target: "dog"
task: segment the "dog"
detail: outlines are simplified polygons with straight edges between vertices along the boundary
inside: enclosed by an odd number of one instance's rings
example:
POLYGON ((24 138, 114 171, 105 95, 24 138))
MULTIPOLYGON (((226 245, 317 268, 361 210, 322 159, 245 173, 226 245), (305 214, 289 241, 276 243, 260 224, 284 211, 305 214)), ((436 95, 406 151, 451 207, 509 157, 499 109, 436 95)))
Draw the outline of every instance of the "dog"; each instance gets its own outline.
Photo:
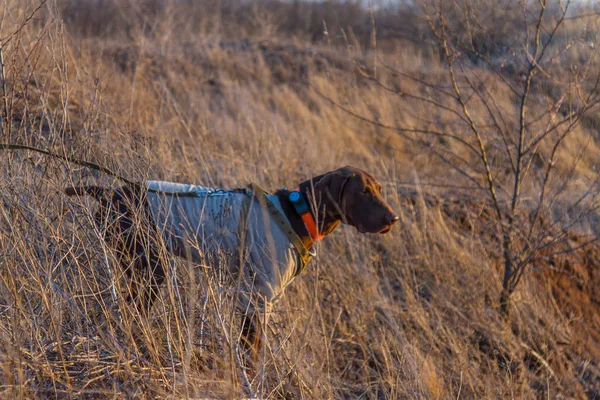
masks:
POLYGON ((317 241, 330 234, 341 222, 354 227, 361 233, 387 233, 398 220, 398 216, 381 196, 381 186, 373 176, 362 170, 348 166, 305 180, 294 190, 281 189, 270 195, 255 186, 250 189, 223 190, 168 182, 150 181, 143 184, 129 184, 118 189, 108 189, 97 186, 71 187, 64 189, 68 196, 90 195, 101 204, 95 215, 96 222, 103 232, 106 243, 115 249, 119 262, 132 281, 128 301, 134 304, 142 314, 148 313, 165 278, 164 257, 160 257, 161 244, 170 252, 193 262, 227 269, 232 284, 237 284, 237 308, 242 316, 242 344, 245 351, 257 356, 262 346, 261 316, 267 316, 287 285, 298 275, 314 254, 314 246, 317 241))

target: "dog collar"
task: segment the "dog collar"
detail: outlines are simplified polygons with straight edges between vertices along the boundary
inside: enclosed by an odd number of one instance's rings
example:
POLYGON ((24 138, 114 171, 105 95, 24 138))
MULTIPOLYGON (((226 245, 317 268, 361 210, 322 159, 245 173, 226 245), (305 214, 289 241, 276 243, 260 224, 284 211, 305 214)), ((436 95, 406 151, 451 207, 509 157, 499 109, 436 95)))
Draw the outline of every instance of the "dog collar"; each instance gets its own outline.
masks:
POLYGON ((303 219, 304 224, 313 240, 317 241, 323 238, 318 231, 316 223, 314 218, 302 193, 297 189, 290 192, 287 199, 291 202, 299 216, 303 219))

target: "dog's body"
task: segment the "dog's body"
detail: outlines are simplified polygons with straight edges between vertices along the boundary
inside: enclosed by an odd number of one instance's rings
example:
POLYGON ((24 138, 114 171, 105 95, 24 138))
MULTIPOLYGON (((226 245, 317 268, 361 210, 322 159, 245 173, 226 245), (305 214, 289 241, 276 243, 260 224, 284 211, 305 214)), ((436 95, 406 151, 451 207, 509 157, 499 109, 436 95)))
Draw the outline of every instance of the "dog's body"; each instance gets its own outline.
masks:
MULTIPOLYGON (((157 181, 149 181, 146 186, 151 190, 147 195, 153 219, 169 250, 173 253, 199 264, 208 264, 214 267, 229 265, 235 278, 239 278, 237 306, 240 311, 267 314, 271 311, 271 307, 282 294, 285 288, 303 267, 301 258, 288 236, 274 220, 268 208, 251 198, 256 194, 249 190, 231 190, 213 189, 199 186, 157 181)), ((275 195, 266 195, 266 200, 272 204, 276 211, 284 215, 279 198, 275 195)))
POLYGON ((104 228, 106 241, 117 250, 123 268, 133 276, 146 277, 133 288, 130 297, 140 310, 149 310, 165 277, 165 269, 159 253, 161 236, 170 252, 195 262, 222 268, 226 266, 236 282, 241 283, 237 299, 238 308, 244 315, 242 333, 245 339, 244 344, 255 352, 261 347, 260 315, 265 315, 305 264, 307 254, 299 254, 301 249, 310 250, 317 239, 329 234, 342 222, 354 226, 362 233, 387 233, 398 218, 381 197, 381 187, 372 176, 357 168, 345 167, 301 183, 297 189, 312 206, 310 213, 318 228, 318 235, 311 232, 288 198, 290 191, 283 189, 266 196, 241 190, 226 191, 166 182, 150 181, 143 185, 126 186, 116 190, 105 189, 95 186, 65 189, 68 195, 91 195, 102 204, 96 216, 97 223, 104 228), (283 229, 281 219, 291 228, 287 231, 283 229), (277 223, 274 219, 278 212, 282 216, 277 223), (112 197, 105 196, 110 190, 112 197))

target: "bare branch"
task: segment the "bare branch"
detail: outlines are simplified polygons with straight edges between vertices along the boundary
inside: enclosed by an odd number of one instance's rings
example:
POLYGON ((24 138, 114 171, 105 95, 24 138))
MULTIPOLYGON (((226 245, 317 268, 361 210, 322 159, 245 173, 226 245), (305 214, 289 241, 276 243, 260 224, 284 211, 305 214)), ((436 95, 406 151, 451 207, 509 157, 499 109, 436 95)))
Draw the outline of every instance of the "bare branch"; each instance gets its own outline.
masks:
POLYGON ((422 96, 416 95, 386 86, 376 78, 371 76, 367 76, 366 79, 379 87, 385 91, 394 94, 398 95, 401 97, 405 97, 424 102, 435 106, 446 111, 450 112, 466 123, 468 122, 459 112, 436 101, 422 96))
POLYGON ((5 47, 15 36, 19 34, 22 30, 35 16, 38 12, 47 2, 47 0, 41 0, 37 7, 22 21, 17 29, 9 34, 5 37, 0 39, 0 43, 1 43, 0 47, 5 47))
POLYGON ((411 141, 415 140, 405 133, 415 133, 428 135, 445 138, 453 139, 463 145, 469 150, 475 154, 479 154, 476 149, 462 138, 453 134, 423 129, 401 128, 383 124, 377 121, 372 120, 356 113, 338 103, 321 92, 313 85, 309 85, 318 95, 333 105, 355 118, 381 128, 395 131, 401 134, 401 136, 411 141))
POLYGON ((487 157, 487 153, 480 133, 474 121, 471 117, 468 109, 462 97, 461 92, 458 86, 452 64, 452 55, 449 48, 449 44, 445 35, 445 23, 443 19, 443 14, 441 9, 440 14, 442 45, 444 49, 447 63, 454 91, 456 95, 457 99, 461 106, 464 115, 469 122, 469 126, 475 137, 479 146, 479 156, 481 159, 485 171, 489 192, 491 196, 499 219, 502 220, 503 218, 496 193, 496 190, 489 163, 487 157))
MULTIPOLYGON (((514 162, 513 157, 510 151, 511 145, 508 143, 509 137, 499 123, 494 112, 490 107, 488 102, 483 96, 480 91, 473 83, 469 78, 463 66, 460 62, 458 63, 462 70, 464 79, 466 80, 473 91, 477 95, 481 102, 484 106, 489 116, 493 120, 493 125, 496 129, 500 135, 503 141, 504 145, 504 149, 510 162, 513 172, 517 170, 514 162)), ((486 88, 486 93, 490 94, 486 88)), ((500 112, 499 115, 503 115, 500 112)))
POLYGON ((406 78, 423 85, 429 88, 436 90, 436 93, 439 93, 445 95, 454 99, 456 98, 454 94, 445 90, 442 86, 430 83, 394 68, 380 59, 379 64, 383 65, 387 69, 394 75, 402 76, 402 77, 406 78))

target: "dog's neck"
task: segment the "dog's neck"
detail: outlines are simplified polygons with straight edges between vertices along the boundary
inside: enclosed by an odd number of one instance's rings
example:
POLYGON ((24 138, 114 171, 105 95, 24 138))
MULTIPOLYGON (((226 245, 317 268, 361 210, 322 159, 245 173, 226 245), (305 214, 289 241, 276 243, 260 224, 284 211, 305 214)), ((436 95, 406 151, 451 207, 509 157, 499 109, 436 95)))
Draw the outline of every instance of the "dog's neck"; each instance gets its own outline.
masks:
MULTIPOLYGON (((299 190, 303 195, 309 205, 318 203, 318 210, 315 216, 314 205, 310 211, 314 218, 319 232, 322 237, 329 235, 342 221, 339 208, 332 204, 331 200, 327 198, 326 194, 318 191, 310 180, 300 183, 299 190)), ((309 232, 302 219, 288 198, 290 191, 286 189, 281 189, 276 192, 281 205, 294 230, 298 235, 307 249, 311 249, 316 242, 309 232)), ((313 182, 317 181, 317 178, 313 178, 313 182)))

